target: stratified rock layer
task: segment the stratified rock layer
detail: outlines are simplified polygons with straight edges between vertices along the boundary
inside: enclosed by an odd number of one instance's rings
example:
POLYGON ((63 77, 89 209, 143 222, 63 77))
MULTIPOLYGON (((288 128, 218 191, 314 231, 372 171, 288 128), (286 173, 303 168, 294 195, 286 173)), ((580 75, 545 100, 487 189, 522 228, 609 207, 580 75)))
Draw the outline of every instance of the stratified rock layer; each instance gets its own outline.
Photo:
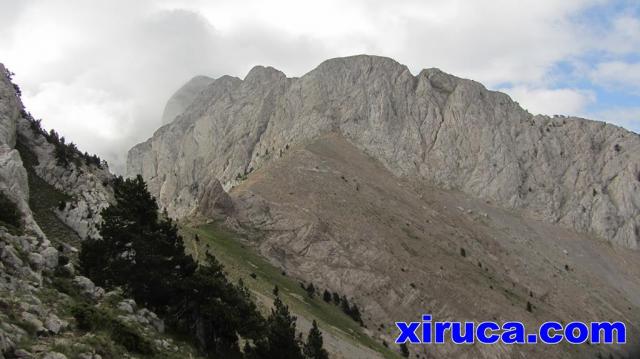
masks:
POLYGON ((404 66, 390 59, 370 56, 330 59, 300 78, 288 78, 281 72, 269 67, 254 67, 244 80, 224 76, 211 83, 175 121, 161 128, 149 140, 130 149, 127 164, 128 175, 141 174, 148 181, 150 190, 173 216, 188 216, 195 212, 203 195, 202 183, 218 178, 226 188, 233 186, 248 173, 281 156, 294 144, 304 143, 326 132, 339 132, 358 147, 384 164, 393 174, 420 183, 430 183, 446 189, 456 189, 475 197, 492 201, 504 207, 524 210, 532 217, 594 234, 621 246, 637 249, 640 239, 640 136, 613 125, 576 118, 533 116, 504 94, 487 90, 480 83, 451 76, 436 69, 425 69, 415 76, 404 66))

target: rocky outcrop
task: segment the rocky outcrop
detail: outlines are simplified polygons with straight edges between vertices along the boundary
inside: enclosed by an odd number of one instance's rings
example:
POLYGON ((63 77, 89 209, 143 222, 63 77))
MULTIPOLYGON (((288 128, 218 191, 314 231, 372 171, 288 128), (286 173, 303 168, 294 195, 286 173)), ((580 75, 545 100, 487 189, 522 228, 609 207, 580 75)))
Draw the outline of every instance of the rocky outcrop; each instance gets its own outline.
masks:
POLYGON ((44 235, 34 220, 28 204, 29 193, 27 173, 23 165, 19 152, 15 149, 17 136, 17 124, 21 114, 22 106, 9 77, 7 69, 0 63, 0 191, 10 200, 16 204, 21 214, 23 223, 26 230, 44 238, 44 235))
POLYGON ((163 335, 164 323, 156 314, 144 308, 138 308, 134 315, 113 306, 114 301, 128 301, 118 292, 107 292, 89 279, 74 274, 78 251, 65 241, 74 241, 63 235, 73 231, 58 233, 51 220, 63 227, 53 214, 46 216, 51 211, 83 238, 90 236, 97 237, 96 225, 100 222, 100 210, 108 205, 113 196, 110 186, 112 176, 107 169, 77 161, 66 167, 57 165, 53 145, 47 141, 26 112, 5 68, 0 63, 0 192, 19 207, 23 224, 18 228, 7 228, 4 222, 0 222, 0 358, 47 358, 51 359, 78 358, 103 358, 97 351, 108 357, 131 357, 116 346, 117 339, 99 331, 86 332, 86 328, 80 328, 73 313, 78 307, 91 303, 91 307, 113 316, 110 320, 125 324, 152 346, 160 357, 169 353, 174 356, 196 357, 193 349, 182 345, 163 335), (30 203, 30 195, 53 195, 44 191, 64 193, 69 199, 63 209, 46 207, 36 201, 41 197, 33 197, 30 203), (55 246, 48 237, 52 233, 57 235, 55 246), (33 212, 40 223, 35 222, 33 212))
POLYGON ((599 236, 621 246, 638 249, 640 237, 640 137, 636 134, 605 123, 561 116, 552 117, 531 115, 505 94, 488 90, 476 82, 455 77, 436 69, 425 69, 415 76, 404 66, 390 59, 370 56, 330 59, 300 78, 287 78, 282 72, 268 67, 254 67, 244 80, 228 77, 218 78, 202 92, 176 121, 162 127, 148 140, 130 150, 127 162, 127 174, 142 174, 152 192, 172 215, 180 217, 194 213, 199 204, 198 184, 217 177, 227 190, 254 170, 282 156, 294 145, 307 142, 326 132, 339 132, 367 153, 380 161, 395 175, 420 183, 430 183, 446 189, 456 189, 505 207, 523 210, 533 217, 599 236))
POLYGON ((198 214, 208 218, 214 218, 220 215, 230 215, 233 211, 233 204, 231 199, 218 180, 214 178, 210 178, 207 182, 204 182, 201 186, 198 207, 198 214))
POLYGON ((190 80, 174 93, 167 102, 163 111, 162 118, 162 123, 163 125, 171 122, 178 116, 183 113, 186 108, 190 105, 199 94, 201 92, 215 80, 205 76, 196 76, 190 80))
POLYGON ((47 183, 63 193, 69 194, 70 200, 60 208, 55 209, 59 219, 76 232, 81 239, 90 237, 99 238, 97 226, 101 220, 100 213, 113 199, 113 194, 110 186, 113 176, 104 163, 101 168, 83 163, 70 162, 67 167, 58 165, 54 145, 47 141, 44 136, 33 129, 28 119, 20 117, 17 121, 17 131, 20 141, 35 155, 37 163, 32 166, 36 175, 47 183))

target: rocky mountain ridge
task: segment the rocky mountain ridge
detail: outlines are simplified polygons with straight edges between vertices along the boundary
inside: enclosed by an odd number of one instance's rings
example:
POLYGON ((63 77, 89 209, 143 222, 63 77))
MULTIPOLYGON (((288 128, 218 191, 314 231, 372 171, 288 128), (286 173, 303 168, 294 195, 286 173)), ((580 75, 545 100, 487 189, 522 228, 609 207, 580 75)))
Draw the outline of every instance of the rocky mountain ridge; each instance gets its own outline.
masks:
POLYGON ((149 189, 173 216, 187 217, 201 210, 200 201, 207 189, 204 184, 218 178, 226 190, 240 183, 248 174, 281 157, 293 146, 309 142, 325 133, 338 132, 359 148, 379 161, 395 175, 417 184, 427 183, 446 189, 459 190, 474 197, 493 202, 505 208, 518 209, 529 216, 603 238, 619 246, 637 249, 640 241, 640 136, 613 125, 571 117, 533 116, 504 94, 487 90, 480 83, 455 77, 436 69, 425 69, 415 76, 404 66, 390 59, 365 55, 328 60, 300 78, 289 78, 274 68, 257 66, 242 80, 227 76, 217 79, 204 89, 187 109, 172 122, 162 127, 148 140, 128 151, 127 175, 142 174, 149 184, 149 189))

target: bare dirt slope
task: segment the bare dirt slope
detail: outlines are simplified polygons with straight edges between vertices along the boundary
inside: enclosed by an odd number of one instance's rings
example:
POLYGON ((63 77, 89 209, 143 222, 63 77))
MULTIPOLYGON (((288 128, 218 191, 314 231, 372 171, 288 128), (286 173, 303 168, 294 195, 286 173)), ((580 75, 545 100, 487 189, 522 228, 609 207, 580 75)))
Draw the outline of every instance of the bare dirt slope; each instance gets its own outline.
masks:
POLYGON ((617 248, 606 242, 551 224, 531 220, 529 214, 503 210, 484 200, 477 200, 461 193, 428 187, 409 177, 401 179, 391 174, 381 163, 366 155, 339 134, 329 134, 306 144, 291 148, 282 158, 257 170, 230 192, 237 210, 237 217, 242 225, 257 228, 267 235, 257 245, 262 254, 291 273, 351 297, 364 308, 364 319, 374 337, 391 343, 397 333, 393 324, 396 320, 418 320, 421 313, 432 313, 435 320, 521 320, 530 327, 548 320, 567 322, 575 320, 590 321, 601 320, 627 322, 630 344, 618 347, 592 346, 533 346, 480 345, 458 346, 412 346, 411 350, 423 357, 482 358, 568 358, 625 357, 633 354, 638 344, 640 316, 640 253, 617 248))

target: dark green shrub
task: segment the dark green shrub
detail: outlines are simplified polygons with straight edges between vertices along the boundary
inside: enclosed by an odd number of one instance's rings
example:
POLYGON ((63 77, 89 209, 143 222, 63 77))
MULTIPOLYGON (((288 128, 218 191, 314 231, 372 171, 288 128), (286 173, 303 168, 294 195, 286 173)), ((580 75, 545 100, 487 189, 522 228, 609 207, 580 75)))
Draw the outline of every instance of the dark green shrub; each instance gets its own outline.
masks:
POLYGON ((130 326, 118 320, 114 320, 111 324, 111 336, 114 342, 123 346, 130 351, 142 354, 153 354, 153 349, 151 344, 148 340, 141 336, 139 332, 130 326))
POLYGON ((90 305, 86 304, 81 304, 72 308, 72 314, 76 320, 76 324, 79 329, 85 331, 93 331, 104 328, 110 320, 102 311, 90 305))
POLYGON ((8 198, 5 194, 0 192, 0 221, 5 223, 16 228, 21 228, 21 215, 18 209, 16 204, 8 198))

